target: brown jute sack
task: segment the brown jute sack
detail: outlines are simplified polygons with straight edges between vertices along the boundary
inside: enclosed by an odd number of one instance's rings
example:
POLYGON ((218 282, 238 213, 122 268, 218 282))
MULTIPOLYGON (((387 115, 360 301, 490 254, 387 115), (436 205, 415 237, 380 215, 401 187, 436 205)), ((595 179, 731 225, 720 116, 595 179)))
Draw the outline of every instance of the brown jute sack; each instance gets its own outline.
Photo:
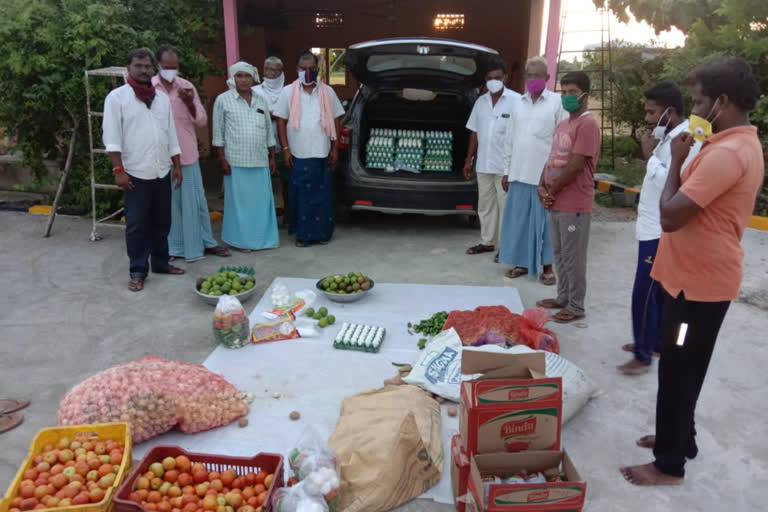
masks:
POLYGON ((441 415, 439 404, 420 388, 408 385, 393 386, 352 396, 343 401, 338 423, 329 443, 341 460, 341 512, 371 512, 388 511, 422 494, 440 481, 443 465, 443 446, 441 438, 441 415))

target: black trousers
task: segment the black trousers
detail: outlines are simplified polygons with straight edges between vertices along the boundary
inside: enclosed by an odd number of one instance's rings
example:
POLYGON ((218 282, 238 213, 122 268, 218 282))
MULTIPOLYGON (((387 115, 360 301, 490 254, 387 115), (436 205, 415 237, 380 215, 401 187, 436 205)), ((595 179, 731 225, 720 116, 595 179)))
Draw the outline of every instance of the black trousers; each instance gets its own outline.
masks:
POLYGON ((655 465, 662 473, 683 477, 686 455, 696 451, 694 415, 697 401, 704 381, 719 331, 731 302, 703 302, 687 301, 682 291, 676 299, 664 291, 664 304, 662 312, 661 339, 661 356, 659 364, 656 421, 655 465), (682 346, 677 344, 682 324, 687 324, 687 332, 682 346))
POLYGON ((171 180, 169 172, 164 178, 145 180, 131 176, 133 190, 124 192, 124 199, 126 223, 126 241, 127 251, 130 262, 130 276, 145 278, 149 272, 150 256, 152 272, 167 272, 169 265, 168 236, 171 224, 171 180))

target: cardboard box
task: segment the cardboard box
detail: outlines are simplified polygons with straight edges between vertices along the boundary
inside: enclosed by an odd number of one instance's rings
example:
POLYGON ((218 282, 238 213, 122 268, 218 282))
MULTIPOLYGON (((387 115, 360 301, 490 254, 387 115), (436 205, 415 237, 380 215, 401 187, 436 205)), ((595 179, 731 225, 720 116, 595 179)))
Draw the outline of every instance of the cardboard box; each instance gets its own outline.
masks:
POLYGON ((564 451, 530 451, 528 452, 476 455, 471 458, 468 486, 470 500, 466 507, 467 512, 582 512, 586 494, 586 482, 581 478, 568 454, 564 451), (549 470, 557 467, 565 476, 566 481, 561 482, 510 484, 490 484, 488 495, 488 503, 485 503, 485 491, 482 477, 489 475, 511 475, 525 470, 529 473, 549 470))
POLYGON ((547 378, 545 374, 546 362, 545 353, 506 354, 495 352, 464 350, 462 354, 462 374, 482 374, 477 379, 462 382, 460 412, 460 434, 467 454, 509 452, 532 450, 559 450, 562 424, 562 378, 547 378))
POLYGON ((453 435, 451 445, 451 476, 454 500, 458 512, 465 512, 465 503, 458 501, 459 497, 464 496, 467 492, 467 484, 469 476, 470 465, 470 461, 463 447, 464 443, 461 439, 460 435, 453 435))

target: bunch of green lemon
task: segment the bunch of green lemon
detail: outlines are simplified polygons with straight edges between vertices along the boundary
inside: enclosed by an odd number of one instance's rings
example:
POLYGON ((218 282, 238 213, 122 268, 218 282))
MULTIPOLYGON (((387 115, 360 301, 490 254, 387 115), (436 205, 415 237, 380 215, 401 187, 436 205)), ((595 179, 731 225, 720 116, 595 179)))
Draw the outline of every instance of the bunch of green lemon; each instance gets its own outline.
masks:
POLYGON ((320 307, 316 312, 312 307, 307 308, 305 312, 306 316, 318 321, 318 327, 324 328, 335 323, 336 319, 334 315, 330 315, 326 307, 320 307))
POLYGON ((369 290, 372 285, 370 278, 359 272, 350 272, 350 274, 329 276, 324 279, 320 282, 320 287, 327 292, 341 294, 354 294, 369 290))
POLYGON ((240 293, 251 289, 254 285, 254 279, 253 274, 242 278, 237 272, 231 271, 223 271, 205 277, 199 287, 199 291, 204 294, 212 296, 231 295, 236 295, 240 293))

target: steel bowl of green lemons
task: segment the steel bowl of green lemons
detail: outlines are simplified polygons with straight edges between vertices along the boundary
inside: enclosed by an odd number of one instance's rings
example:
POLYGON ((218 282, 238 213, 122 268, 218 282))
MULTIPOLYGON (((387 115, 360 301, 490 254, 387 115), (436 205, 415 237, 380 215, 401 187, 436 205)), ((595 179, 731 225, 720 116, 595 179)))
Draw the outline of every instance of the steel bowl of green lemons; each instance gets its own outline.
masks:
POLYGON ((374 285, 374 281, 360 272, 350 272, 347 274, 337 274, 325 277, 317 282, 316 288, 324 293, 329 300, 342 303, 353 302, 361 299, 372 291, 374 285))
POLYGON ((252 296, 255 291, 255 281, 252 269, 248 272, 249 269, 243 268, 234 269, 222 268, 218 272, 198 279, 196 283, 195 291, 202 300, 212 305, 217 305, 220 296, 227 295, 236 297, 241 303, 246 301, 252 296))

